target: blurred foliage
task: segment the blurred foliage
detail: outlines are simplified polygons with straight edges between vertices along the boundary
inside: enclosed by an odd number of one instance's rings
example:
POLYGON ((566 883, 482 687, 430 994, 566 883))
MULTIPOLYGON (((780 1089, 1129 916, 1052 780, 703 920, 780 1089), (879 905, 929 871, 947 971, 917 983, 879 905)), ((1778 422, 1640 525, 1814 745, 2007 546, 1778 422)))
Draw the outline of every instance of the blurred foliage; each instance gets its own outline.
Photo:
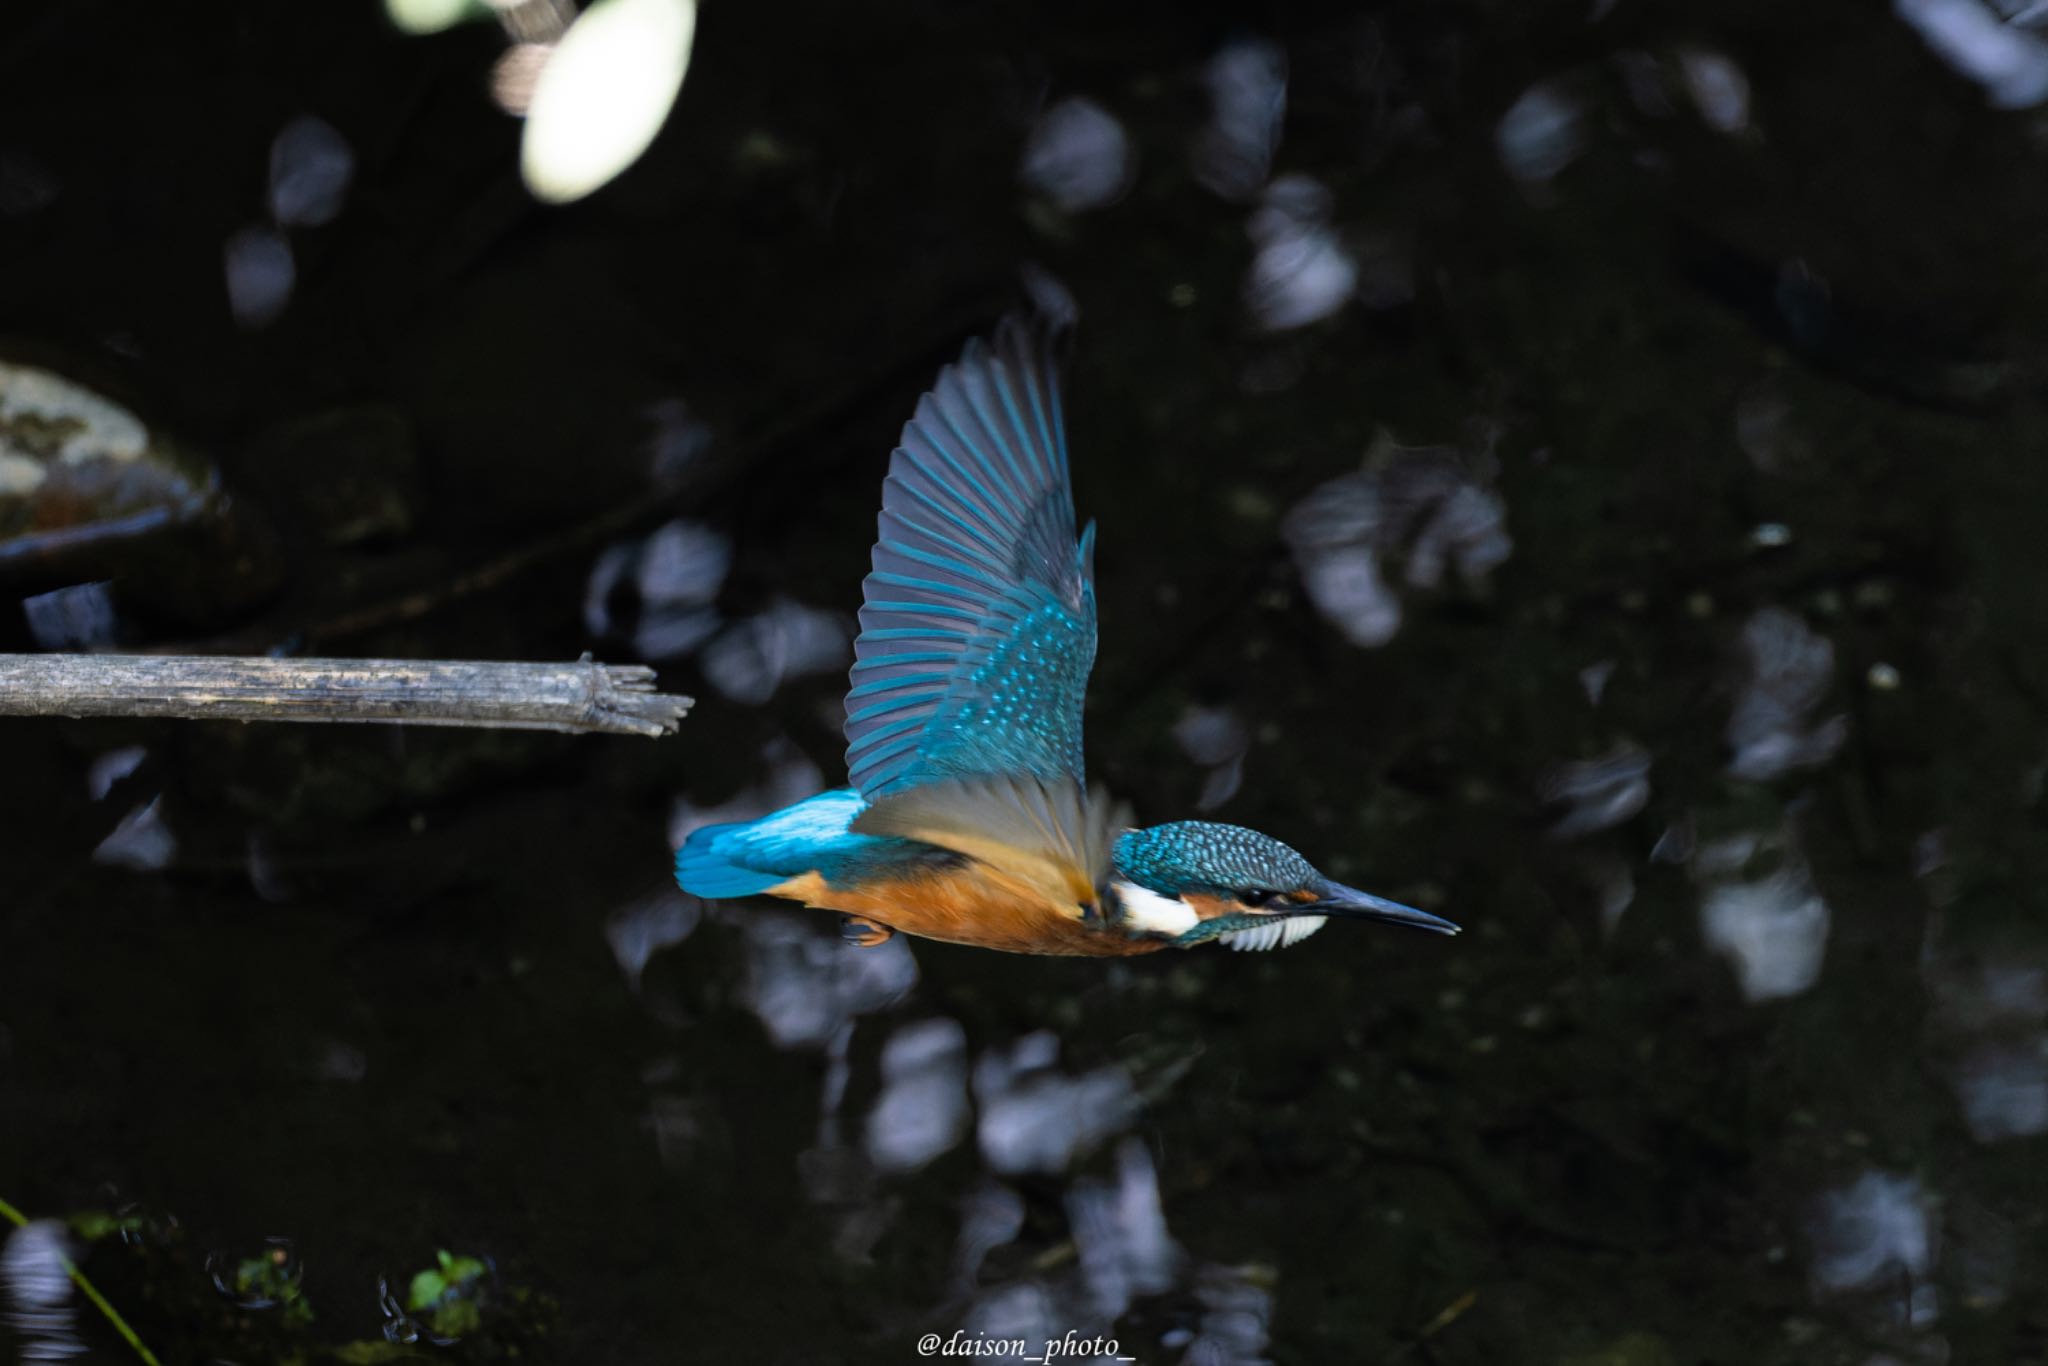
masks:
POLYGON ((350 1341, 317 1333, 313 1305, 304 1288, 304 1268, 291 1246, 276 1239, 260 1254, 226 1262, 195 1250, 186 1229, 173 1218, 135 1212, 84 1211, 70 1216, 65 1223, 88 1247, 82 1264, 162 1361, 260 1360, 280 1366, 319 1366, 439 1360, 492 1361, 536 1357, 554 1332, 559 1312, 551 1298, 502 1281, 486 1260, 439 1251, 434 1265, 413 1274, 405 1306, 388 1305, 382 1338, 350 1341))
POLYGON ((435 1337, 453 1339, 475 1334, 483 1321, 482 1297, 493 1274, 486 1262, 470 1257, 457 1257, 443 1250, 437 1254, 438 1266, 416 1273, 410 1283, 406 1304, 408 1312, 427 1315, 427 1323, 435 1337))

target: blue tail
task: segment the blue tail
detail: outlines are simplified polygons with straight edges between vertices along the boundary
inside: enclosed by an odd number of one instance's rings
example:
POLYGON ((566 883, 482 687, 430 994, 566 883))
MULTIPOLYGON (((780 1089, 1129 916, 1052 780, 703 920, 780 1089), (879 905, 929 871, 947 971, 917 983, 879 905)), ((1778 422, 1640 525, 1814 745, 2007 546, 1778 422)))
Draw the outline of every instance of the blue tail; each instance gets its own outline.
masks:
POLYGON ((684 891, 704 898, 734 898, 760 894, 785 881, 811 871, 841 867, 848 858, 891 847, 901 841, 848 833, 851 822, 866 807, 859 794, 847 788, 822 793, 752 822, 712 825, 691 832, 676 856, 676 879, 684 891))
POLYGON ((759 894, 785 880, 783 876, 746 867, 734 859, 744 856, 744 834, 754 828, 755 822, 710 825, 692 832, 676 855, 676 880, 684 891, 703 898, 734 898, 759 894))

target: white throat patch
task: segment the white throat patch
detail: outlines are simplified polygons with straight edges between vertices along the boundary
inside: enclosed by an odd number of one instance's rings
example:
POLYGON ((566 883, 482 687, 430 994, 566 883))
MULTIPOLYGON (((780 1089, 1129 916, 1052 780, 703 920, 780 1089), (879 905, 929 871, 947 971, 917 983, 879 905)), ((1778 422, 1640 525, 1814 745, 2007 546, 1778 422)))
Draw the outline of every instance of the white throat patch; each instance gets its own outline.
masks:
POLYGON ((1124 920, 1132 930, 1174 938, 1194 928, 1199 922, 1199 917, 1193 907, 1183 899, 1166 897, 1134 883, 1119 880, 1111 884, 1124 920))
POLYGON ((1297 943, 1318 931, 1326 924, 1326 916, 1299 915, 1284 917, 1246 929, 1226 933, 1220 937, 1235 951, 1264 951, 1297 943))

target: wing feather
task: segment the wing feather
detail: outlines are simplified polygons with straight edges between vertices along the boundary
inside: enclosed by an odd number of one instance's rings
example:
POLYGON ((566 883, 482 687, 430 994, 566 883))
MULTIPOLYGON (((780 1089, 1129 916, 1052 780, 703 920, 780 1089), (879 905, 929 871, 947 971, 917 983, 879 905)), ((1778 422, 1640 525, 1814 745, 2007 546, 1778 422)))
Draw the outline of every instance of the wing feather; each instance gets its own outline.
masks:
POLYGON ((1115 838, 1129 821, 1124 809, 1101 792, 1087 793, 1066 777, 1047 780, 1025 775, 992 775, 933 782, 887 797, 866 809, 850 824, 851 833, 910 838, 949 849, 1006 869, 1043 889, 1050 900, 1073 907, 1076 917, 1093 910, 1107 881, 1115 838))
POLYGON ((1023 775, 1084 790, 1080 712, 1097 641, 1089 534, 1077 541, 1053 339, 1012 318, 998 328, 993 345, 974 340, 921 399, 891 460, 847 699, 848 766, 851 782, 872 803, 927 785, 978 776, 1023 775))

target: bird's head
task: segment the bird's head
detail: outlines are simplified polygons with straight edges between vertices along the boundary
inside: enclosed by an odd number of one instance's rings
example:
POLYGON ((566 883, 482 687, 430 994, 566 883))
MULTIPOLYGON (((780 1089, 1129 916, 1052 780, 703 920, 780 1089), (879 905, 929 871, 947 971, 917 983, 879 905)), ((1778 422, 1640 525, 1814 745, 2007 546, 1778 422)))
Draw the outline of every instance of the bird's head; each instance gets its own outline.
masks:
POLYGON ((1127 931, 1170 941, 1185 948, 1217 938, 1237 949, 1269 949, 1299 942, 1332 918, 1382 921, 1456 934, 1459 927, 1446 919, 1354 889, 1325 877, 1291 847, 1255 831, 1231 825, 1188 820, 1125 832, 1114 847, 1112 890, 1127 931))

